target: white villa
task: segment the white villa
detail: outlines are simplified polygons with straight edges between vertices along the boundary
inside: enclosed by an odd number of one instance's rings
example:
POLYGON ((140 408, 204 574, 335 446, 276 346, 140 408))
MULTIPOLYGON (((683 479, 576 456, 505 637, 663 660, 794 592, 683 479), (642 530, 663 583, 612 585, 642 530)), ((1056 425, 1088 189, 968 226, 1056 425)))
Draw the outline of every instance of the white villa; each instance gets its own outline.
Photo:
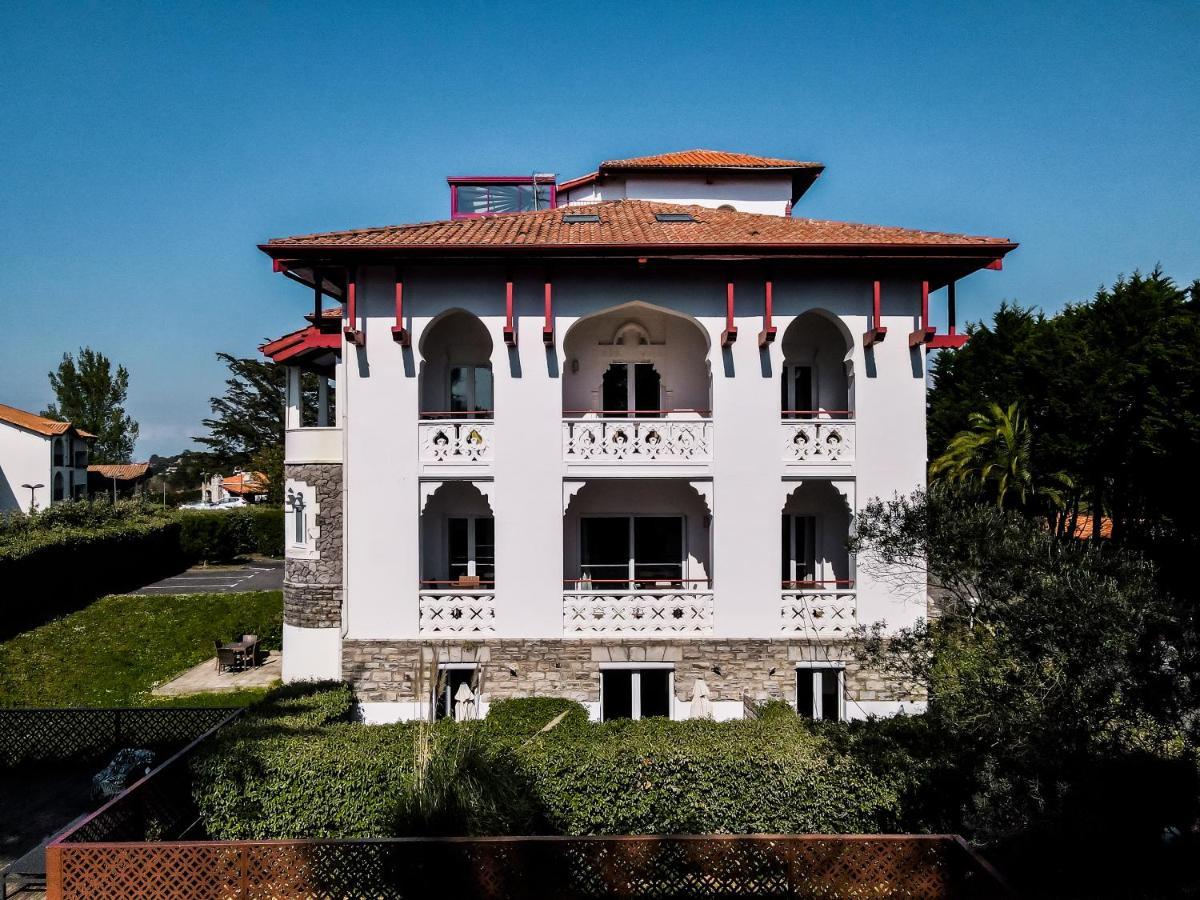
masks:
POLYGON ((311 324, 262 347, 290 372, 286 446, 285 679, 344 678, 354 687, 369 722, 455 713, 514 696, 562 696, 582 701, 596 718, 691 715, 694 698, 719 719, 741 716, 749 703, 784 698, 806 716, 834 719, 919 709, 923 699, 857 664, 845 643, 856 624, 909 625, 926 613, 926 589, 869 577, 847 548, 857 512, 868 499, 913 491, 926 480, 925 379, 929 351, 963 346, 952 324, 955 281, 994 268, 1016 245, 1008 240, 792 217, 792 209, 824 168, 816 163, 701 150, 602 163, 595 173, 559 184, 552 176, 450 178, 452 216, 446 221, 281 238, 262 245, 277 272, 309 288, 311 324), (929 321, 930 294, 946 290, 950 331, 939 335, 929 321), (430 667, 444 669, 440 697, 428 688, 430 667), (301 391, 301 372, 316 372, 318 388, 301 391))
POLYGON ((68 423, 55 420, 0 403, 0 513, 14 511, 28 513, 35 508, 43 509, 53 503, 87 497, 89 456, 94 436, 68 423))

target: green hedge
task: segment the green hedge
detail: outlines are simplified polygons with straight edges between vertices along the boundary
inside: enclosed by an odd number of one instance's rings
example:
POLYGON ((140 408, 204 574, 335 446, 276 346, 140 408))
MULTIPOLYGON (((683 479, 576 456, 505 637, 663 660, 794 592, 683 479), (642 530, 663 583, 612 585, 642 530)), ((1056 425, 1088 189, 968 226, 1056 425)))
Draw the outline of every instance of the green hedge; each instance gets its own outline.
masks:
MULTIPOLYGON (((438 723, 432 735, 436 758, 454 760, 439 777, 441 789, 454 778, 479 780, 479 759, 488 762, 488 778, 503 790, 482 783, 480 803, 464 802, 460 783, 454 801, 463 833, 537 831, 566 834, 803 832, 846 833, 892 831, 901 822, 900 775, 886 767, 873 768, 799 717, 732 722, 646 720, 638 722, 589 723, 578 704, 540 700, 497 702, 485 723, 438 723), (539 735, 540 727, 565 709, 569 711, 561 726, 539 735), (496 797, 509 798, 510 811, 489 809, 496 797)), ((217 838, 381 837, 409 833, 406 812, 422 805, 412 798, 416 725, 366 726, 346 720, 352 703, 347 689, 340 687, 273 699, 225 735, 193 766, 194 794, 210 836, 217 838)))
POLYGON ((181 527, 180 540, 183 553, 188 557, 197 561, 224 562, 249 553, 278 557, 283 555, 284 533, 283 513, 279 507, 248 507, 234 510, 185 510, 178 514, 181 527))

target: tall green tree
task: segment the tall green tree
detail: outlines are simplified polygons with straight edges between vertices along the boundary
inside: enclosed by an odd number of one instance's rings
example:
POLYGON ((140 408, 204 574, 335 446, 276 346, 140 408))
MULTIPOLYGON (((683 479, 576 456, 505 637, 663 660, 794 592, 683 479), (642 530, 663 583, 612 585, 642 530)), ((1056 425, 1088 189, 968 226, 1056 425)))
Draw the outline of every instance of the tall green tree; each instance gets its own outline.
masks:
POLYGON ((131 461, 140 426, 126 412, 124 406, 128 393, 129 375, 124 366, 117 365, 115 372, 108 357, 88 347, 79 349, 78 359, 65 352, 57 370, 48 375, 57 402, 45 409, 43 415, 61 421, 68 421, 77 427, 96 435, 91 456, 94 461, 104 463, 125 463, 131 461))
POLYGON ((210 399, 213 416, 201 422, 209 431, 208 435, 193 437, 196 442, 207 447, 215 463, 227 467, 249 465, 255 456, 268 449, 282 446, 284 429, 284 407, 286 395, 286 368, 265 360, 237 357, 221 351, 215 355, 230 369, 224 394, 210 399))

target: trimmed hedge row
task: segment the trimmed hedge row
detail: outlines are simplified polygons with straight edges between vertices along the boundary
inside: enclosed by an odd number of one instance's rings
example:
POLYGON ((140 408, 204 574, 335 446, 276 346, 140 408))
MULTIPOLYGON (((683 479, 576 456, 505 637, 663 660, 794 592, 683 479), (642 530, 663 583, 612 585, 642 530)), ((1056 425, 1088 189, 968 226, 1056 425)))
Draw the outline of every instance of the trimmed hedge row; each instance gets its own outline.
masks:
MULTIPOLYGON (((453 816, 426 811, 423 820, 441 823, 428 833, 452 833, 445 822, 456 822, 460 833, 555 833, 560 834, 812 832, 849 833, 895 831, 901 819, 901 773, 873 768, 827 737, 821 728, 794 716, 732 722, 648 720, 591 724, 582 706, 565 701, 534 699, 497 702, 483 723, 440 722, 432 729, 431 744, 445 771, 435 772, 439 796, 453 797, 453 816), (564 720, 544 734, 540 728, 566 710, 564 720), (497 797, 511 808, 496 810, 497 797)), ((417 725, 364 726, 347 720, 353 703, 347 688, 337 686, 269 700, 244 722, 230 728, 204 756, 193 763, 194 793, 210 837, 223 839, 392 836, 412 831, 412 810, 438 801, 413 796, 417 725)))
POLYGON ((279 557, 284 553, 284 523, 282 509, 275 507, 248 507, 235 510, 194 510, 180 511, 178 517, 181 527, 180 541, 183 553, 189 558, 199 561, 222 562, 250 553, 279 557))

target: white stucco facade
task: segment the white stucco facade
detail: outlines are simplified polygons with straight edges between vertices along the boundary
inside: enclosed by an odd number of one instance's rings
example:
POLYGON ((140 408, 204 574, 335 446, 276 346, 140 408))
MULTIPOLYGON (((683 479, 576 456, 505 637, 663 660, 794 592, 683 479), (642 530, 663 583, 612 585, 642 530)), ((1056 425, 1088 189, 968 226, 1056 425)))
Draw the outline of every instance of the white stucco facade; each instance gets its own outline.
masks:
POLYGON ((69 429, 59 435, 47 435, 0 419, 0 512, 17 511, 29 514, 34 503, 40 510, 56 502, 87 496, 87 469, 89 454, 89 443, 69 429))

